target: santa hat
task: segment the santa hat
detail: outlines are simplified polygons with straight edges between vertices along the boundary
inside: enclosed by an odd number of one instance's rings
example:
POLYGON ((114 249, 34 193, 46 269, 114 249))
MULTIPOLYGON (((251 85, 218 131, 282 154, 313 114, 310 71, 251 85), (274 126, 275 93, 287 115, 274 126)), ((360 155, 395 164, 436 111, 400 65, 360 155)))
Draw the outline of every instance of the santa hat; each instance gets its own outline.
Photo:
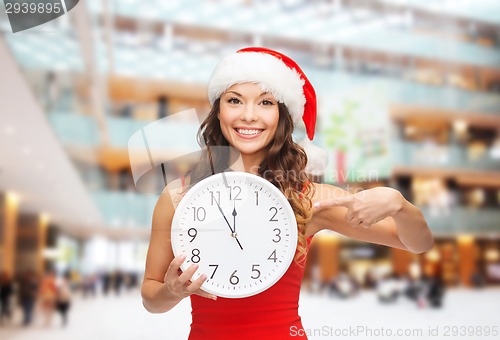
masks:
POLYGON ((259 47, 248 47, 239 50, 235 53, 225 57, 218 65, 214 71, 208 85, 208 97, 211 105, 230 87, 235 84, 249 82, 258 83, 262 90, 273 94, 277 101, 285 104, 295 124, 302 118, 306 129, 307 138, 298 143, 305 149, 308 156, 308 162, 307 171, 316 175, 322 174, 326 165, 326 152, 310 142, 314 138, 317 110, 316 94, 312 85, 302 70, 292 59, 281 53, 270 49, 259 47))

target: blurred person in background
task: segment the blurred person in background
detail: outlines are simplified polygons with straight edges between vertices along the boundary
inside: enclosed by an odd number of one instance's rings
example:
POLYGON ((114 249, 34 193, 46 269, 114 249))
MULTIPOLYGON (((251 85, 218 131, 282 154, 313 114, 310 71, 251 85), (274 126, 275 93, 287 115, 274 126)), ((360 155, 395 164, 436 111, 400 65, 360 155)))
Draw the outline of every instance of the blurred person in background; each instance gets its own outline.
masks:
POLYGON ((95 273, 91 274, 85 275, 82 281, 82 289, 83 297, 85 298, 88 296, 95 297, 96 295, 96 287, 98 279, 96 274, 95 273))
POLYGON ((330 296, 337 296, 343 299, 346 299, 354 296, 358 294, 360 286, 349 272, 347 265, 343 262, 340 267, 339 273, 330 281, 329 286, 329 292, 330 296))
POLYGON ((330 295, 335 295, 343 299, 346 299, 354 296, 358 294, 360 287, 356 280, 347 272, 347 267, 343 264, 339 274, 331 281, 329 291, 330 295))
POLYGON ((113 279, 113 288, 115 292, 115 295, 120 295, 123 283, 124 283, 124 277, 123 273, 119 270, 117 270, 114 272, 113 279))
POLYGON ((44 319, 44 325, 47 327, 51 325, 52 319, 55 309, 57 294, 57 289, 55 272, 52 270, 48 270, 43 278, 41 283, 39 292, 40 304, 41 311, 44 319))
POLYGON ((70 308, 71 304, 71 295, 70 277, 70 273, 66 273, 60 277, 57 283, 57 287, 56 308, 57 312, 61 315, 62 321, 62 325, 64 328, 67 324, 68 318, 68 312, 70 308))
POLYGON ((106 297, 111 287, 112 281, 112 277, 110 273, 108 272, 104 272, 102 275, 102 287, 103 293, 106 297))
POLYGON ((442 277, 442 271, 441 266, 438 266, 436 272, 428 279, 427 284, 427 291, 426 298, 428 303, 430 307, 437 308, 441 308, 443 303, 443 299, 445 294, 445 286, 442 277))
POLYGON ((19 300, 23 313, 23 318, 22 325, 27 326, 31 324, 33 317, 33 313, 38 294, 39 288, 39 278, 33 270, 26 270, 21 276, 19 280, 18 292, 19 300))
POLYGON ((378 281, 376 285, 377 295, 380 302, 385 303, 391 303, 396 302, 398 298, 403 291, 404 290, 402 286, 400 278, 394 273, 387 274, 378 281))
MULTIPOLYGON (((273 286, 259 294, 241 299, 221 298, 199 289, 208 277, 205 272, 196 280, 190 281, 197 269, 196 265, 192 265, 182 273, 179 268, 186 257, 174 256, 171 246, 171 225, 178 197, 170 197, 168 186, 162 193, 154 210, 152 231, 146 262, 146 268, 142 289, 143 305, 149 312, 158 313, 169 311, 185 298, 190 297, 193 311, 189 339, 206 339, 307 338, 298 313, 298 301, 308 247, 313 236, 323 229, 329 229, 355 239, 400 248, 417 254, 432 248, 433 238, 421 211, 405 199, 399 191, 385 187, 378 187, 353 194, 332 185, 311 182, 306 173, 306 166, 315 164, 303 148, 292 140, 294 122, 304 121, 309 143, 314 134, 316 115, 316 97, 313 87, 295 62, 279 52, 261 48, 245 48, 225 58, 217 67, 209 83, 209 96, 212 109, 200 127, 199 137, 208 146, 231 146, 239 151, 245 171, 264 177, 280 189, 288 199, 296 214, 298 229, 298 241, 295 258, 284 276, 273 286), (300 330, 298 338, 289 333, 292 326, 300 330), (277 172, 288 176, 276 176, 277 172)), ((184 192, 191 185, 213 174, 202 162, 184 178, 184 192)), ((205 148, 201 159, 209 159, 205 148)), ((229 163, 220 166, 222 171, 229 167, 229 163)), ((314 149, 314 145, 308 144, 307 149, 314 149)))
POLYGON ((3 271, 0 275, 0 325, 4 325, 4 320, 10 322, 11 318, 11 297, 14 293, 14 289, 12 279, 7 271, 3 271))
POLYGON ((68 272, 69 277, 68 275, 71 290, 74 291, 76 291, 82 288, 82 278, 80 272, 77 270, 71 270, 69 271, 68 272))
POLYGON ((44 87, 45 91, 45 104, 46 112, 50 112, 55 109, 57 104, 60 99, 60 84, 59 79, 57 73, 53 72, 54 71, 49 71, 46 75, 46 82, 44 87))
POLYGON ((310 280, 308 287, 309 291, 316 293, 322 293, 325 286, 321 274, 321 268, 319 264, 318 263, 314 263, 311 269, 311 273, 310 280))

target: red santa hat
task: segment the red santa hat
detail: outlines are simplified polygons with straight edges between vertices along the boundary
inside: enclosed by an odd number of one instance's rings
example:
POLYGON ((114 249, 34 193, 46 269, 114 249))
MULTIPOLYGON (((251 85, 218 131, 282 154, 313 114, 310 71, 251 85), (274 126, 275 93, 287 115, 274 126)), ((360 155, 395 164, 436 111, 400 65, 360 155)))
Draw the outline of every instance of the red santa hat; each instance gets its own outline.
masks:
POLYGON ((259 47, 248 47, 239 50, 235 53, 225 57, 218 65, 214 71, 208 85, 208 97, 211 105, 230 87, 235 84, 249 82, 258 83, 263 91, 271 92, 277 101, 285 104, 295 124, 302 118, 306 130, 307 138, 300 142, 308 155, 308 172, 315 174, 322 174, 326 165, 326 152, 310 142, 314 137, 317 111, 316 93, 312 85, 297 63, 287 56, 279 52, 270 49, 259 47))

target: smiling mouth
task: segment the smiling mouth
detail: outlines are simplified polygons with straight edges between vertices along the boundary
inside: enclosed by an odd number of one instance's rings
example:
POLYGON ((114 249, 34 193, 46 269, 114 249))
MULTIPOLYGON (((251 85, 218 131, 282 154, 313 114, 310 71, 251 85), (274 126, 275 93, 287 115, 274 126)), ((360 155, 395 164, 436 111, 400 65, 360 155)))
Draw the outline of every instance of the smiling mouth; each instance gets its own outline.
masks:
POLYGON ((263 131, 265 130, 261 129, 247 129, 235 128, 235 132, 236 131, 240 134, 249 136, 253 136, 259 134, 263 131))

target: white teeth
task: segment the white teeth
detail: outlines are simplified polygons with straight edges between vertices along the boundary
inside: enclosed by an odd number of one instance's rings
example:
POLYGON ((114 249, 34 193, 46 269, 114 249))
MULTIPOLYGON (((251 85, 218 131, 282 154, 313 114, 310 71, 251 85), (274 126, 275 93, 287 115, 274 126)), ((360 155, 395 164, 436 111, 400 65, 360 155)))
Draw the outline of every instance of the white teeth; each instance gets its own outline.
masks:
POLYGON ((263 130, 257 130, 241 129, 236 129, 240 134, 249 135, 255 135, 261 132, 263 130))

